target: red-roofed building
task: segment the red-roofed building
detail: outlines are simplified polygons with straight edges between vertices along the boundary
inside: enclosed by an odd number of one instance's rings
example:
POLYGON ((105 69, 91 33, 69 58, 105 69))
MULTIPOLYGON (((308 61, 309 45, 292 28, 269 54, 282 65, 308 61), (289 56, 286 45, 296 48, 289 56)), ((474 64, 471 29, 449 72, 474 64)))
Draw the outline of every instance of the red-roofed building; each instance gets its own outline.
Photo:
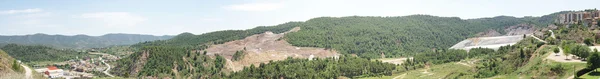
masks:
POLYGON ((48 77, 52 78, 56 78, 64 76, 63 75, 63 70, 61 69, 59 69, 55 66, 48 66, 47 68, 49 69, 43 73, 49 76, 48 77))

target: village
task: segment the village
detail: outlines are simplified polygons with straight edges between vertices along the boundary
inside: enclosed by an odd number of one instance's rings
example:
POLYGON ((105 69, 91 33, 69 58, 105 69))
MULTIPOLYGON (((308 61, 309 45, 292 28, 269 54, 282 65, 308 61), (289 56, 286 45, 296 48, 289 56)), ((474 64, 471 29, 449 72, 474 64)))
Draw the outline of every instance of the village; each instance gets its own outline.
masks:
POLYGON ((106 62, 112 62, 117 60, 121 58, 110 54, 102 53, 100 53, 94 49, 88 50, 89 56, 81 57, 77 57, 73 59, 67 61, 56 63, 53 64, 55 65, 46 65, 48 66, 39 65, 33 66, 35 72, 40 73, 38 74, 43 74, 44 77, 51 78, 63 78, 67 79, 78 78, 93 78, 97 76, 102 76, 115 77, 109 73, 108 72, 111 68, 111 66, 106 62))

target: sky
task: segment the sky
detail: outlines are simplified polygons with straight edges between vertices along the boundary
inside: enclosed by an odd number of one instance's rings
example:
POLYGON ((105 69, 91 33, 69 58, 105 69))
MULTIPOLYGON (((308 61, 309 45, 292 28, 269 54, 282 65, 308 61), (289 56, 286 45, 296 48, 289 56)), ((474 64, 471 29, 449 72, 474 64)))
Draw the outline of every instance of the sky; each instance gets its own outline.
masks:
POLYGON ((599 8, 600 0, 0 0, 0 35, 23 35, 41 33, 55 35, 55 34, 66 35, 77 35, 82 34, 96 36, 112 33, 145 34, 154 35, 176 35, 185 32, 196 34, 200 34, 214 31, 225 30, 237 30, 250 29, 259 26, 270 26, 292 21, 304 21, 318 17, 368 16, 404 16, 418 14, 423 14, 447 17, 459 17, 463 19, 470 19, 499 16, 502 15, 519 17, 528 16, 540 16, 549 14, 555 12, 571 10, 579 10, 599 8))

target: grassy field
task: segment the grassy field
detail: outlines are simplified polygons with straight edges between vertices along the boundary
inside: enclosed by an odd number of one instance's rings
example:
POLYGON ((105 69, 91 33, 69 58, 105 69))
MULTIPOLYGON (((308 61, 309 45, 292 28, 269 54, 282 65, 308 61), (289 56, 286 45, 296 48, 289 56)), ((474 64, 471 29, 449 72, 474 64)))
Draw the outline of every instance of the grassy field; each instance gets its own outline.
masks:
MULTIPOLYGON (((551 78, 560 79, 565 79, 569 77, 574 75, 575 71, 575 70, 579 70, 584 68, 586 67, 586 63, 571 62, 558 62, 546 59, 545 59, 548 55, 552 55, 555 53, 546 53, 542 55, 541 55, 530 60, 525 66, 521 67, 516 71, 514 73, 492 77, 494 79, 513 79, 523 78, 525 79, 536 78, 549 79, 547 78, 553 79, 551 78), (561 65, 564 69, 562 74, 555 74, 549 69, 553 66, 557 65, 561 65)), ((539 52, 545 51, 549 51, 549 49, 541 49, 543 50, 539 52)), ((545 47, 548 48, 554 48, 552 47, 545 47)))
POLYGON ((593 71, 585 74, 578 78, 583 79, 600 79, 600 69, 596 69, 596 71, 593 71))
POLYGON ((448 63, 431 66, 430 68, 423 68, 406 72, 400 73, 394 73, 394 74, 390 76, 375 77, 359 78, 362 79, 391 79, 395 78, 400 79, 429 79, 448 78, 459 78, 461 79, 470 78, 473 76, 467 76, 467 72, 468 73, 472 72, 473 67, 456 63, 457 62, 451 62, 453 63, 448 63))

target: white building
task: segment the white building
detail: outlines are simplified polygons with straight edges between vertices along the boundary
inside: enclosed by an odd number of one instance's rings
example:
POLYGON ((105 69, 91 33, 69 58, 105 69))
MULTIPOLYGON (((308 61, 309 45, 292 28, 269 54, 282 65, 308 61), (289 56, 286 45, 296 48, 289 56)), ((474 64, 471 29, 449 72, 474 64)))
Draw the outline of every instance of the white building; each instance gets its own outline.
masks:
POLYGON ((58 69, 58 68, 54 66, 50 66, 46 69, 49 69, 43 73, 48 76, 50 78, 57 78, 65 76, 64 75, 64 71, 62 69, 58 69))

